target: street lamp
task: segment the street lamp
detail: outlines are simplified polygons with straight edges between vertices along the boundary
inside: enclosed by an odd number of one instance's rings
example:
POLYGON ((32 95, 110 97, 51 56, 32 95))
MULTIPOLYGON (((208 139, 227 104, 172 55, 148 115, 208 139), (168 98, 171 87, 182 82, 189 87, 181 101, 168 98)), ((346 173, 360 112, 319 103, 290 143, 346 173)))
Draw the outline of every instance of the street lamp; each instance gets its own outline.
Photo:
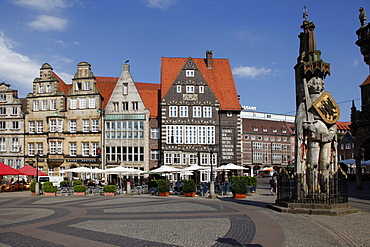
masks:
POLYGON ((210 156, 210 163, 211 167, 210 180, 210 193, 209 198, 213 198, 212 199, 216 198, 215 193, 215 187, 213 179, 213 153, 215 148, 214 145, 209 145, 208 150, 209 148, 210 156))
POLYGON ((35 195, 38 196, 40 195, 40 191, 38 175, 39 172, 38 167, 39 158, 40 156, 38 152, 36 155, 35 153, 36 161, 36 178, 35 191, 35 195))

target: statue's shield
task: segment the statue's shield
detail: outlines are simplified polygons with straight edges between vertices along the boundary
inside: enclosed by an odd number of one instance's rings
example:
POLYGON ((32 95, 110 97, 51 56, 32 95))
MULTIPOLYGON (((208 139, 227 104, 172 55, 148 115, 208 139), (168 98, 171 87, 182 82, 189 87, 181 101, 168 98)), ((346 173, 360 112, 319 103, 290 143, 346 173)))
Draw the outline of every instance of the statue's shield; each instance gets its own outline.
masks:
POLYGON ((325 91, 314 103, 313 105, 316 110, 323 120, 324 121, 329 124, 333 124, 337 122, 340 116, 340 111, 339 107, 335 101, 329 93, 329 92, 325 91))

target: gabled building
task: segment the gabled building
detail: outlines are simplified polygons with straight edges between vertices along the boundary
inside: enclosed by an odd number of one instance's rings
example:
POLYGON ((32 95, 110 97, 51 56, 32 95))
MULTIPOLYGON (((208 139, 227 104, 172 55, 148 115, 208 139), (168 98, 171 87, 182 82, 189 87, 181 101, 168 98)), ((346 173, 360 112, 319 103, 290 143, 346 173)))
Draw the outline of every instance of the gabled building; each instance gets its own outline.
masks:
POLYGON ((18 169, 24 165, 24 114, 22 110, 22 104, 21 99, 18 98, 18 91, 10 88, 10 85, 2 81, 0 84, 0 162, 4 163, 8 165, 13 168, 18 169))
MULTIPOLYGON (((116 84, 108 102, 105 108, 104 123, 105 121, 105 131, 104 140, 106 163, 106 167, 121 166, 129 167, 149 171, 151 148, 158 150, 157 145, 151 147, 150 143, 151 123, 150 119, 159 116, 156 112, 158 107, 158 92, 159 84, 141 83, 135 83, 130 73, 130 68, 129 64, 124 64, 121 74, 116 84), (152 113, 151 109, 155 110, 152 113)), ((154 121, 153 126, 158 130, 158 121, 154 121)))
POLYGON ((161 77, 161 100, 160 104, 161 118, 161 132, 162 164, 178 167, 184 167, 195 164, 206 166, 211 165, 210 145, 213 149, 212 164, 217 166, 228 163, 241 164, 241 122, 240 115, 241 109, 229 61, 228 59, 214 59, 211 51, 206 51, 206 58, 162 58, 161 77))

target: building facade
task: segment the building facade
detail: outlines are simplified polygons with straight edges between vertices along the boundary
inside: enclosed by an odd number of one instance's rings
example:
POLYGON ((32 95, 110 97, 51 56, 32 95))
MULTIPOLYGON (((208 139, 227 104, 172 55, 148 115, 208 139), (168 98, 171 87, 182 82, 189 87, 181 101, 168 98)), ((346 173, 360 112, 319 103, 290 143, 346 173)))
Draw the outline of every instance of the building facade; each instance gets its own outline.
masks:
POLYGON ((206 59, 182 58, 162 58, 161 79, 161 100, 160 104, 161 118, 161 132, 162 164, 183 168, 194 164, 205 166, 226 164, 230 163, 241 164, 240 154, 241 150, 240 106, 228 59, 213 59, 211 50, 206 52, 206 59))
POLYGON ((22 104, 21 99, 18 98, 17 94, 17 90, 11 89, 9 84, 2 82, 0 85, 0 162, 4 163, 15 169, 18 169, 23 166, 24 162, 24 114, 22 110, 22 104))

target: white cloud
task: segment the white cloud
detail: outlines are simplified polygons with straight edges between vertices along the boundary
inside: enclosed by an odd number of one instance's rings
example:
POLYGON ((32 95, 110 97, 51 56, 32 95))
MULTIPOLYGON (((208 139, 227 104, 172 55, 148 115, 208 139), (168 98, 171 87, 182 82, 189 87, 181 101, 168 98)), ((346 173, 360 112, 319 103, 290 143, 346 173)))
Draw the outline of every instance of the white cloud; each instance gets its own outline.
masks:
POLYGON ((50 11, 62 9, 67 8, 72 6, 72 2, 71 2, 67 0, 13 0, 14 4, 19 6, 34 9, 40 11, 45 11, 49 12, 50 11))
POLYGON ((23 55, 12 50, 14 42, 13 42, 5 37, 4 33, 0 31, 0 78, 1 80, 5 79, 6 83, 11 84, 11 88, 14 89, 19 90, 20 96, 25 97, 20 94, 25 94, 31 91, 32 87, 32 83, 35 77, 37 77, 40 65, 26 56, 23 55))
POLYGON ((144 1, 148 4, 145 5, 151 8, 155 8, 165 10, 169 8, 170 6, 175 4, 175 1, 173 0, 146 0, 144 1))
POLYGON ((272 73, 272 69, 260 68, 259 69, 253 66, 252 67, 246 66, 238 66, 240 67, 233 68, 232 72, 234 73, 232 74, 238 78, 248 78, 253 79, 257 77, 262 76, 270 75, 272 73))
POLYGON ((353 63, 353 66, 357 66, 358 64, 358 59, 356 57, 353 63))
POLYGON ((64 19, 57 17, 46 15, 39 15, 36 20, 28 24, 31 28, 36 30, 43 31, 63 31, 66 27, 68 23, 68 21, 64 19))

